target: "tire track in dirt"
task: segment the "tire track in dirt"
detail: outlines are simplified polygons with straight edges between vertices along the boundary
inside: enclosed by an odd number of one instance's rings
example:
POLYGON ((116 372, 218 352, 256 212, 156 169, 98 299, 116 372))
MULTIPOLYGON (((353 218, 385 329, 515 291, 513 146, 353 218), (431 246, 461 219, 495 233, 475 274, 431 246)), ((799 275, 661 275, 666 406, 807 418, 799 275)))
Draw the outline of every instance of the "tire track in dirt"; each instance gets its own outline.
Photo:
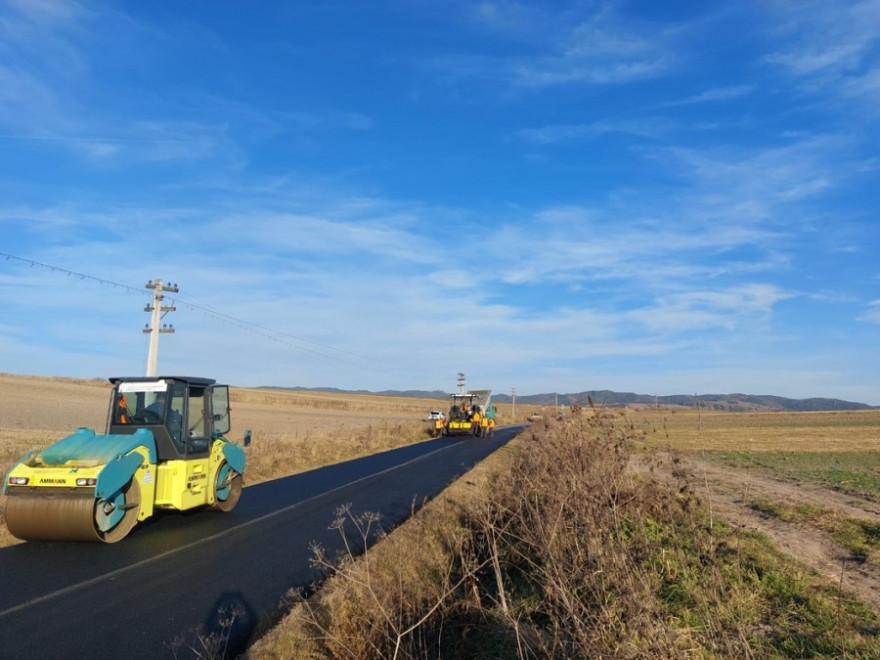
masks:
POLYGON ((750 469, 718 466, 694 456, 683 457, 662 452, 634 457, 632 463, 634 469, 677 488, 685 481, 708 505, 712 516, 716 516, 741 529, 760 533, 771 539, 778 549, 796 561, 810 568, 832 585, 852 594, 863 603, 880 612, 880 567, 856 559, 822 530, 804 523, 788 522, 752 509, 749 504, 759 499, 793 506, 808 504, 830 510, 840 515, 876 523, 880 521, 880 504, 815 486, 787 482, 750 469))

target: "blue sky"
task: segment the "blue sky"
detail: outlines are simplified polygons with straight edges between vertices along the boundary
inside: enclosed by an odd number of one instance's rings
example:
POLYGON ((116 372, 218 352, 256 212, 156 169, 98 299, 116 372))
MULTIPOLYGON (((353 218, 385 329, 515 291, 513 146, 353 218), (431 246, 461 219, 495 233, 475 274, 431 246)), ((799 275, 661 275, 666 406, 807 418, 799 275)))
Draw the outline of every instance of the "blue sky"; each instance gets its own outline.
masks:
POLYGON ((146 368, 148 279, 178 283, 177 310, 165 318, 178 332, 161 336, 159 371, 210 376, 234 384, 454 390, 458 371, 466 372, 468 386, 522 394, 607 389, 652 394, 745 392, 795 397, 829 396, 880 405, 880 217, 880 1, 641 2, 479 2, 444 0, 221 2, 0 0, 0 254, 0 301, 0 372, 83 377, 138 375, 146 368))

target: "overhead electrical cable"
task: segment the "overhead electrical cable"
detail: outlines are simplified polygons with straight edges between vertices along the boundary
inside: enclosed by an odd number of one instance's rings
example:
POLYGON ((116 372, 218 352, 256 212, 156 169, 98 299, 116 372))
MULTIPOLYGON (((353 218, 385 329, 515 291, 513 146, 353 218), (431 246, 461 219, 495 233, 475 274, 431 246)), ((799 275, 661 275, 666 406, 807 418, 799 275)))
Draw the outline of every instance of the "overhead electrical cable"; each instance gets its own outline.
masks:
MULTIPOLYGON (((402 371, 379 359, 318 342, 304 337, 271 329, 233 316, 209 307, 166 295, 166 299, 174 303, 215 319, 254 333, 298 351, 326 360, 349 366, 353 366, 389 374, 414 373, 402 371), (303 346, 293 342, 312 346, 303 346)), ((0 251, 0 257, 7 261, 16 261, 47 270, 54 273, 61 273, 84 280, 89 280, 143 296, 153 296, 149 292, 139 288, 102 278, 6 253, 0 251)))

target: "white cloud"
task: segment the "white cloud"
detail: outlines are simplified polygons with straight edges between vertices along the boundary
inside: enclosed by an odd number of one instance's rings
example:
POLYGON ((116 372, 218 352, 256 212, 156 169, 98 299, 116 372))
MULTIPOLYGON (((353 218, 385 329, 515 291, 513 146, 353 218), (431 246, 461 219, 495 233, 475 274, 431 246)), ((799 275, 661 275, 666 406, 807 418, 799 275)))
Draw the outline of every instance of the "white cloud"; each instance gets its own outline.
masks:
POLYGON ((654 306, 632 312, 629 316, 653 330, 683 332, 716 326, 731 329, 747 323, 753 323, 756 315, 763 316, 769 315, 777 303, 793 296, 776 286, 767 284, 744 284, 717 290, 693 290, 659 298, 654 306))
POLYGON ((807 3, 785 3, 773 6, 782 22, 774 39, 782 44, 778 49, 767 55, 766 61, 791 75, 799 86, 821 96, 823 101, 832 103, 844 113, 852 110, 845 102, 861 98, 860 111, 877 114, 877 71, 880 66, 880 31, 876 28, 880 23, 880 0, 862 0, 830 3, 815 0, 807 3))
POLYGON ((30 21, 43 23, 47 22, 53 24, 66 23, 82 12, 83 8, 78 2, 65 0, 8 0, 8 4, 13 7, 22 17, 26 17, 30 21))
POLYGON ((844 94, 848 97, 863 99, 870 103, 869 107, 876 109, 880 100, 880 64, 872 68, 862 75, 854 75, 846 82, 843 90, 844 94))
POLYGON ((581 85, 598 86, 622 85, 666 75, 678 65, 677 37, 682 28, 661 26, 651 23, 637 24, 620 16, 612 5, 605 5, 597 9, 588 5, 571 7, 564 12, 538 3, 496 1, 467 5, 466 15, 488 32, 493 42, 507 42, 511 47, 506 55, 487 56, 481 52, 450 54, 433 59, 433 64, 455 80, 489 80, 515 89, 538 90, 553 87, 581 85))
POLYGON ((659 107, 671 107, 728 101, 753 94, 757 90, 754 85, 749 84, 724 87, 716 87, 679 100, 662 103, 659 107))
POLYGON ((880 23, 880 0, 828 3, 815 1, 775 5, 783 21, 780 32, 786 36, 792 35, 791 42, 768 56, 768 61, 784 66, 797 75, 805 76, 830 73, 843 74, 856 70, 871 54, 880 39, 876 26, 880 23))
POLYGON ((611 119, 597 121, 586 124, 562 125, 554 125, 533 129, 521 129, 518 135, 528 141, 538 144, 565 143, 584 140, 589 140, 603 135, 615 133, 625 134, 652 139, 660 138, 666 135, 678 125, 672 119, 661 117, 646 117, 638 119, 620 120, 611 119))
POLYGON ((833 136, 795 140, 784 146, 759 148, 729 147, 721 149, 672 147, 655 149, 654 157, 659 161, 676 164, 668 170, 678 172, 686 181, 705 192, 714 191, 720 194, 724 203, 747 202, 768 205, 791 202, 814 197, 832 187, 857 165, 849 153, 849 144, 833 136))
POLYGON ((880 300, 874 300, 869 302, 867 308, 857 319, 857 320, 869 323, 880 325, 880 300))
POLYGON ((8 66, 0 66, 0 125, 5 129, 3 139, 29 137, 45 138, 54 136, 58 131, 66 131, 76 128, 77 122, 66 114, 64 110, 65 105, 56 92, 38 76, 25 70, 12 68, 8 66))
POLYGON ((524 87, 536 88, 561 85, 581 84, 598 85, 618 85, 658 76, 672 67, 671 57, 660 56, 656 58, 627 62, 615 62, 587 61, 582 57, 549 57, 537 63, 521 65, 514 69, 514 81, 524 87))
POLYGON ((787 262, 778 252, 784 245, 785 235, 750 222, 740 222, 734 209, 731 215, 722 216, 724 203, 714 199, 710 208, 693 193, 691 197, 681 196, 661 206, 636 196, 617 209, 568 207, 546 209, 535 218, 527 218, 498 230, 491 240, 498 250, 499 257, 490 263, 503 281, 513 284, 575 283, 615 280, 637 286, 649 291, 676 289, 710 277, 778 269, 787 262), (752 258, 745 262, 741 250, 751 250, 752 258))

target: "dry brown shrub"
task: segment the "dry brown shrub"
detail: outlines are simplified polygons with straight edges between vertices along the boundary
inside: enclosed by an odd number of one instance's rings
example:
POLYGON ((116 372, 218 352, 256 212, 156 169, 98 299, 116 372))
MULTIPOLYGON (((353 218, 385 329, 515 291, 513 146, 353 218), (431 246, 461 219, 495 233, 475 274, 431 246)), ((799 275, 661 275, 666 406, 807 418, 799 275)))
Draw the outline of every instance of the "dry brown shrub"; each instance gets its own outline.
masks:
POLYGON ((293 596, 298 601, 285 623, 270 634, 271 642, 259 644, 258 657, 313 658, 398 658, 421 657, 422 650, 432 643, 424 637, 430 630, 429 622, 436 612, 455 607, 460 586, 451 582, 455 571, 446 547, 446 535, 438 533, 449 521, 448 515, 429 512, 415 518, 398 533, 388 537, 377 531, 380 518, 370 512, 356 514, 347 506, 339 509, 332 526, 339 530, 345 549, 338 557, 328 556, 322 547, 314 546, 314 563, 338 588, 323 589, 318 596, 306 600, 293 596), (363 550, 381 539, 383 551, 359 556, 363 550))
POLYGON ((667 507, 678 508, 676 500, 633 478, 627 468, 634 431, 621 414, 601 409, 565 423, 546 422, 528 433, 509 473, 500 476, 495 487, 496 495, 473 520, 476 558, 469 561, 476 567, 485 556, 496 565, 489 595, 494 604, 518 630, 531 629, 529 653, 521 654, 536 657, 634 657, 650 649, 654 657, 676 657, 675 646, 664 625, 656 625, 652 594, 658 587, 650 574, 638 569, 639 556, 644 554, 638 526, 642 518, 668 518, 667 507))
MULTIPOLYGON (((510 467, 490 484, 491 498, 484 497, 462 509, 430 510, 390 539, 405 555, 384 547, 356 562, 353 552, 345 554, 337 566, 319 550, 315 561, 334 575, 334 587, 294 610, 298 637, 311 639, 313 652, 336 658, 376 658, 465 657, 487 653, 503 657, 569 657, 569 652, 600 648, 598 637, 612 639, 606 645, 621 650, 619 641, 630 625, 651 615, 638 607, 648 589, 622 555, 607 552, 607 535, 622 523, 622 508, 637 487, 627 473, 629 428, 606 417, 585 415, 577 427, 538 425, 513 454, 510 467), (613 570, 615 578, 600 575, 613 570), (624 596, 608 600, 609 593, 624 596)), ((374 521, 347 512, 335 522, 342 533, 350 522, 356 538, 365 538, 365 528, 374 521)), ((658 650, 664 647, 653 637, 632 642, 658 650)))

